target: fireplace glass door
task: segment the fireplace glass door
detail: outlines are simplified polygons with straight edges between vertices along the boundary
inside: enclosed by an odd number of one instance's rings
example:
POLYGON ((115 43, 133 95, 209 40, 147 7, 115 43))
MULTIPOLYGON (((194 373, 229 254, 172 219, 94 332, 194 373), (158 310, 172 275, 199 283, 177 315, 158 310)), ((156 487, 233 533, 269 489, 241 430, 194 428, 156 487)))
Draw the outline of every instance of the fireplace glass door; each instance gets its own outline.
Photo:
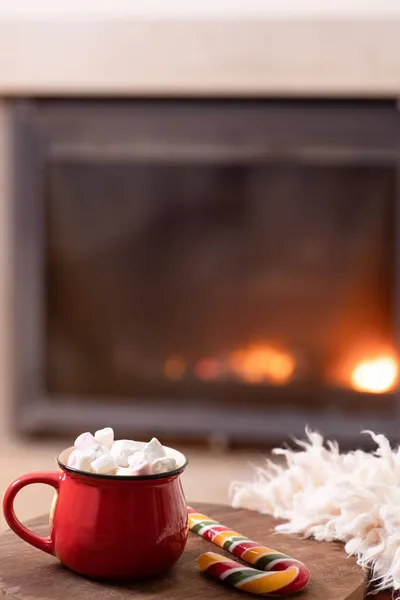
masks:
POLYGON ((94 406, 98 403, 151 406, 180 405, 183 412, 195 403, 223 407, 228 421, 231 407, 248 412, 282 407, 320 411, 341 407, 345 411, 372 409, 394 414, 398 370, 395 329, 395 280, 397 175, 395 138, 396 110, 383 106, 374 114, 368 106, 243 103, 149 103, 94 103, 90 111, 85 104, 47 103, 34 107, 34 136, 42 132, 40 186, 41 192, 43 288, 43 349, 42 378, 44 391, 55 405, 64 398, 94 406))

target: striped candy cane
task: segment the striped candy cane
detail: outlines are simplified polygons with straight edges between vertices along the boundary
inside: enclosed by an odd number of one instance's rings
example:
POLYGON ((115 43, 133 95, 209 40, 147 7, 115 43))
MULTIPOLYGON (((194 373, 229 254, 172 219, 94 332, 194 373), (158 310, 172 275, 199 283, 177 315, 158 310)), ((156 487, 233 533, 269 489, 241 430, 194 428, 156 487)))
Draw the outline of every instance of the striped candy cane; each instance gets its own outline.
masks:
POLYGON ((211 576, 219 579, 241 590, 255 594, 288 595, 302 590, 307 584, 310 578, 310 573, 307 567, 301 562, 251 540, 244 536, 222 525, 218 522, 188 507, 189 527, 191 531, 222 548, 256 568, 251 568, 239 565, 236 561, 209 551, 199 556, 198 561, 198 566, 200 570, 211 576))

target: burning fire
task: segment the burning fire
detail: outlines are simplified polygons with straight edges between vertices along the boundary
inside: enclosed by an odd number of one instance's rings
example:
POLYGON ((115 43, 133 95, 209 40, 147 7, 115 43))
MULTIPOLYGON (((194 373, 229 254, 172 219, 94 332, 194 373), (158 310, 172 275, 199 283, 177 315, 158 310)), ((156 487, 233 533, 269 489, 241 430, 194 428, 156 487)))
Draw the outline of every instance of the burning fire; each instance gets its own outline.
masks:
POLYGON ((221 374, 218 362, 213 359, 209 359, 205 358, 197 362, 195 366, 195 372, 198 378, 204 381, 210 381, 218 379, 221 374))
POLYGON ((342 357, 333 374, 334 381, 343 386, 350 387, 356 391, 380 394, 386 393, 392 391, 397 385, 399 381, 399 361, 395 350, 390 346, 377 340, 362 339, 364 340, 348 350, 342 357))
POLYGON ((379 393, 384 393, 393 390, 397 383, 399 373, 398 362, 395 356, 391 355, 384 355, 364 359, 358 363, 351 372, 351 382, 353 389, 364 392, 379 393))
POLYGON ((185 372, 186 368, 186 363, 181 357, 177 355, 173 355, 167 359, 164 365, 164 370, 165 374, 170 380, 174 380, 178 381, 182 378, 185 372))
POLYGON ((261 383, 265 381, 276 385, 280 385, 288 382, 292 377, 295 367, 295 361, 293 356, 286 352, 278 349, 266 344, 259 343, 240 350, 236 351, 230 355, 229 363, 232 371, 249 383, 261 383))
MULTIPOLYGON (((277 385, 281 385, 289 382, 295 370, 295 358, 287 352, 264 343, 254 343, 244 348, 236 351, 223 358, 204 358, 195 363, 193 370, 197 378, 206 382, 219 380, 233 375, 249 383, 257 384, 265 382, 277 385)), ((187 364, 181 356, 171 355, 164 364, 164 373, 168 379, 178 381, 182 379, 187 372, 187 364)))
MULTIPOLYGON (((295 357, 287 351, 262 342, 254 342, 229 354, 223 358, 205 358, 198 361, 194 366, 194 372, 196 377, 206 382, 219 380, 233 375, 248 383, 255 384, 267 383, 275 385, 283 385, 289 383, 293 377, 296 367, 295 357)), ((345 353, 340 362, 329 376, 338 384, 362 392, 381 394, 392 391, 398 385, 400 378, 399 361, 395 351, 390 347, 377 343, 365 343, 352 349, 345 353)), ((188 366, 185 360, 179 355, 171 355, 164 364, 164 374, 171 380, 179 381, 186 375, 188 366)))

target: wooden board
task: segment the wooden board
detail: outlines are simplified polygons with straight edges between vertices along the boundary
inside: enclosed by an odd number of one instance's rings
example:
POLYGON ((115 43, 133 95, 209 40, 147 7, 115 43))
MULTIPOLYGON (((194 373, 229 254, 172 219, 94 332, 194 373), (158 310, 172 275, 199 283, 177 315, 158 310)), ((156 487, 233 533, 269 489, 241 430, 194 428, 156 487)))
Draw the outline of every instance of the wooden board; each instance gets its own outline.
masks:
MULTIPOLYGON (((19 600, 64 600, 69 599, 90 600, 136 600, 161 598, 165 600, 209 600, 227 600, 246 596, 242 593, 206 577, 196 569, 196 558, 202 552, 212 550, 226 554, 214 545, 191 533, 183 557, 167 576, 157 580, 120 585, 107 585, 82 578, 62 567, 57 560, 23 542, 12 532, 8 531, 0 537, 0 598, 19 600)), ((229 507, 195 503, 194 508, 253 539, 290 555, 306 563, 311 570, 312 580, 307 588, 299 597, 303 600, 363 600, 365 590, 365 575, 352 559, 347 558, 341 544, 321 543, 292 536, 276 535, 273 530, 276 522, 270 517, 243 510, 236 510, 229 507)), ((41 535, 46 535, 48 518, 42 517, 27 524, 41 535)))

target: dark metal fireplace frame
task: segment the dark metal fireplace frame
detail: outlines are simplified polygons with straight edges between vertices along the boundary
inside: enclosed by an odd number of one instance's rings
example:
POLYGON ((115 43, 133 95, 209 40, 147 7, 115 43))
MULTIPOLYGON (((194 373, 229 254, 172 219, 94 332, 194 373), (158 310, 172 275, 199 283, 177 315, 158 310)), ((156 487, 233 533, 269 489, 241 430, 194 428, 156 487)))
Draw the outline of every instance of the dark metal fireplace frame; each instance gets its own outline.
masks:
MULTIPOLYGON (((396 399, 394 411, 374 409, 373 399, 367 394, 325 389, 324 393, 331 401, 329 410, 317 409, 319 390, 272 389, 266 401, 251 410, 244 404, 215 405, 200 397, 187 398, 185 403, 163 399, 149 401, 141 398, 123 399, 101 398, 88 402, 80 398, 53 398, 46 394, 44 376, 45 342, 45 249, 42 168, 47 157, 62 153, 96 156, 115 142, 130 156, 178 151, 184 158, 194 138, 212 159, 217 161, 220 151, 251 160, 270 158, 305 163, 381 164, 390 165, 399 173, 399 144, 400 118, 395 102, 255 101, 87 100, 31 100, 13 102, 13 193, 12 197, 14 236, 14 375, 16 395, 14 405, 15 429, 25 434, 71 434, 77 431, 111 425, 119 429, 145 434, 155 432, 167 436, 202 437, 217 434, 236 441, 278 442, 292 435, 302 435, 305 423, 350 444, 364 427, 378 430, 397 440, 400 421, 396 399), (366 409, 350 411, 343 409, 356 395, 366 409)), ((396 274, 400 255, 400 236, 396 238, 396 274)), ((400 296, 399 278, 396 276, 395 291, 397 301, 400 296)), ((399 195, 397 191, 396 207, 398 223, 399 195)), ((393 398, 382 397, 382 406, 393 398)))

